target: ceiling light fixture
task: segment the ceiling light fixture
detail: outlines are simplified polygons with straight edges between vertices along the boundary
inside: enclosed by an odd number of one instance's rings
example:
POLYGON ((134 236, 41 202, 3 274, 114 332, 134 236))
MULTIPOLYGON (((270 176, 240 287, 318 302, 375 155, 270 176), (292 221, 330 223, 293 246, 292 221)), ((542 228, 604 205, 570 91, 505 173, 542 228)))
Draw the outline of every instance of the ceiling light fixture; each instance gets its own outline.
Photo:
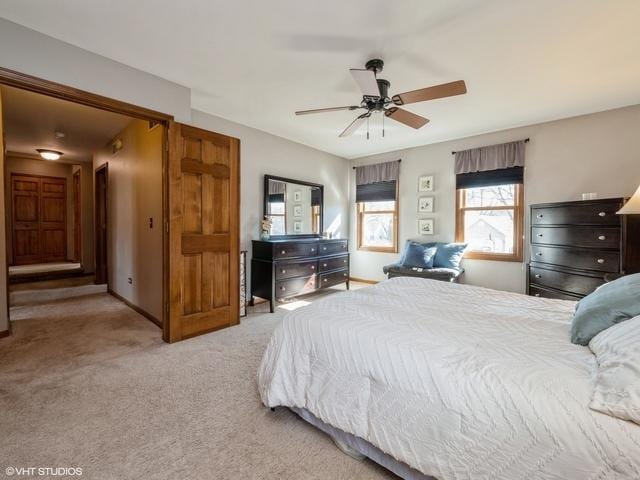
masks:
POLYGON ((64 153, 58 151, 46 149, 36 149, 36 150, 44 160, 58 160, 63 154, 64 153))

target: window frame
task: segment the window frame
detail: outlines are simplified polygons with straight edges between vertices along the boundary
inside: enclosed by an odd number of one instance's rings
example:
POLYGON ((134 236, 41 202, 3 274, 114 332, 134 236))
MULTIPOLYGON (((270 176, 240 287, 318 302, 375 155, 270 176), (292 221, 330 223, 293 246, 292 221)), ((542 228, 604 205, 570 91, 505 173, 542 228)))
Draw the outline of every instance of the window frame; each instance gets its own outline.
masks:
POLYGON ((508 210, 514 210, 514 252, 509 254, 489 252, 483 252, 467 250, 464 257, 468 259, 514 262, 523 262, 524 238, 524 185, 520 183, 510 184, 515 186, 515 202, 514 206, 474 207, 467 207, 464 205, 465 201, 465 189, 456 189, 456 230, 455 234, 456 242, 464 242, 464 233, 465 229, 464 220, 466 211, 508 210))
POLYGON ((399 182, 396 180, 396 185, 394 205, 395 206, 394 210, 383 211, 367 212, 364 209, 365 203, 375 203, 373 202, 357 202, 357 250, 362 251, 389 253, 398 253, 398 214, 399 210, 398 189, 399 182), (363 245, 364 233, 363 235, 364 221, 363 221, 365 213, 372 213, 393 214, 393 229, 392 233, 393 245, 389 247, 363 245))

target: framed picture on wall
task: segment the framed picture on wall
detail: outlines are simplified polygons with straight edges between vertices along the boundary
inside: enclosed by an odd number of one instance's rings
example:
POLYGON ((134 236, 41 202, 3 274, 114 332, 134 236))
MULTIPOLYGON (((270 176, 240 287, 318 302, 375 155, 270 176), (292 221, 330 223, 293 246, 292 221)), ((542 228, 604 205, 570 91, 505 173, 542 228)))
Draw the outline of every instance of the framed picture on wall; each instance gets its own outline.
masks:
POLYGON ((293 227, 294 233, 302 233, 302 222, 300 221, 296 221, 293 223, 293 227))
POLYGON ((434 197, 430 196, 418 197, 418 212, 423 213, 433 213, 434 209, 434 197))
POLYGON ((421 192, 430 192, 434 191, 434 176, 432 175, 423 175, 419 177, 418 187, 418 191, 421 192))
POLYGON ((293 212, 294 217, 302 217, 302 205, 294 205, 293 212))
POLYGON ((418 222, 418 234, 421 235, 433 235, 434 233, 434 219, 419 219, 418 222))
POLYGON ((302 198, 302 194, 300 190, 296 190, 295 192, 294 190, 294 201, 297 202, 301 202, 302 198))

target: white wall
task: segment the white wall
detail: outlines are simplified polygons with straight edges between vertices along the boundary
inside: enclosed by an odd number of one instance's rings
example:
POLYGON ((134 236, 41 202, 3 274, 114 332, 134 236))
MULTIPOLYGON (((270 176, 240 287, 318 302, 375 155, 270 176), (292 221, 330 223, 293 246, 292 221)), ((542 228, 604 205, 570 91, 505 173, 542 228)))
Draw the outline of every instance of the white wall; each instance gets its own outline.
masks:
MULTIPOLYGON (((351 164, 359 165, 401 158, 399 234, 401 247, 407 238, 417 238, 417 181, 420 174, 434 174, 435 214, 420 216, 435 219, 434 241, 453 241, 455 233, 455 183, 453 151, 527 138, 525 177, 526 232, 528 228, 528 206, 533 203, 579 200, 582 192, 598 192, 598 198, 631 196, 640 183, 640 105, 518 128, 384 154, 356 159, 351 164)), ((525 262, 521 263, 468 260, 464 260, 465 282, 504 290, 525 292, 525 267, 529 249, 525 245, 525 262)), ((383 277, 382 266, 396 261, 399 255, 356 251, 356 217, 353 188, 350 201, 352 268, 352 276, 380 281, 383 277)), ((353 186, 354 173, 350 178, 353 186)))
MULTIPOLYGON (((333 232, 334 236, 346 237, 348 233, 348 184, 350 166, 348 161, 336 156, 251 128, 193 109, 191 116, 193 126, 240 138, 241 184, 241 250, 248 250, 248 261, 251 253, 251 240, 259 238, 260 229, 259 222, 263 213, 263 176, 268 174, 317 183, 324 184, 324 230, 333 232)), ((247 282, 251 278, 248 263, 247 274, 247 282)))
POLYGON ((1 18, 0 19, 0 66, 101 95, 172 115, 179 121, 190 121, 190 89, 82 49, 1 18))
MULTIPOLYGON (((0 334, 9 331, 9 326, 7 292, 7 276, 5 272, 7 272, 7 254, 0 254, 0 334)), ((0 186, 4 186, 5 178, 4 137, 3 124, 2 97, 0 91, 0 186)), ((6 247, 5 200, 5 196, 0 194, 0 252, 6 252, 6 247)))

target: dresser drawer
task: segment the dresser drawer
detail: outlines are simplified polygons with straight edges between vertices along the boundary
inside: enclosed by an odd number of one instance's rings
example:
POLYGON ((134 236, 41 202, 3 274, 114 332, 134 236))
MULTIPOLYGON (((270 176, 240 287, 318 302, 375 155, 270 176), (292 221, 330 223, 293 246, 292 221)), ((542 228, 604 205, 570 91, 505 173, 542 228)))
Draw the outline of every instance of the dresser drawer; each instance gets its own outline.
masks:
POLYGON ((283 298, 293 296, 310 292, 316 289, 316 274, 310 276, 293 278, 292 279, 280 280, 276 282, 276 289, 275 294, 276 298, 283 298))
POLYGON ((565 293, 559 291, 531 286, 529 290, 531 296, 547 298, 554 299, 569 300, 576 301, 580 300, 581 296, 576 296, 565 293))
POLYGON ((319 251, 320 255, 325 255, 341 253, 346 253, 348 250, 348 240, 339 240, 341 241, 336 241, 320 242, 319 247, 319 251))
POLYGON ((346 282, 349 277, 348 270, 334 271, 336 272, 326 273, 320 274, 319 279, 319 288, 329 287, 335 285, 346 282))
POLYGON ((598 225, 617 226, 621 225, 621 219, 616 213, 621 206, 620 202, 616 201, 610 202, 567 204, 559 206, 548 206, 532 207, 531 214, 531 225, 551 225, 555 224, 560 225, 564 224, 585 225, 598 225))
POLYGON ((275 266, 275 276, 277 280, 290 278, 300 276, 310 275, 316 273, 318 270, 318 264, 316 260, 286 261, 278 261, 275 266))
POLYGON ((332 270, 348 268, 349 264, 349 256, 347 255, 334 257, 324 258, 319 259, 319 271, 324 272, 332 270))
POLYGON ((273 254, 274 258, 281 258, 304 257, 317 256, 318 252, 318 242, 282 242, 274 244, 273 254))
POLYGON ((580 247, 608 249, 620 249, 620 235, 621 231, 619 227, 581 226, 547 227, 538 227, 532 227, 531 243, 580 247))
POLYGON ((604 277, 594 277, 544 269, 542 268, 530 267, 530 275, 529 280, 531 284, 535 284, 542 287, 548 287, 583 296, 585 296, 593 292, 596 288, 605 283, 604 277))
POLYGON ((563 266, 576 269, 582 269, 606 272, 618 272, 620 268, 620 257, 618 252, 611 252, 574 248, 552 247, 548 247, 536 245, 531 245, 531 261, 555 265, 563 266))

